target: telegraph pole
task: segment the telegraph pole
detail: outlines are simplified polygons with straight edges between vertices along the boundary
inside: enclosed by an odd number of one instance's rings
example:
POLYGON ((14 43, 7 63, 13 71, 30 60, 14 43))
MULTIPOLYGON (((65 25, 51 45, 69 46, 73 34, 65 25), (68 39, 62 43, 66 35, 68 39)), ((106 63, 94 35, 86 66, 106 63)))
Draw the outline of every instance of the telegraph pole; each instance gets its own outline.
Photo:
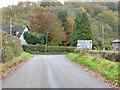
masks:
POLYGON ((12 37, 12 17, 10 17, 10 34, 12 37))
POLYGON ((104 26, 102 26, 102 39, 103 37, 102 43, 102 47, 104 51, 104 26))
POLYGON ((10 34, 12 37, 12 15, 13 17, 12 7, 9 9, 11 9, 10 12, 10 34))
POLYGON ((48 36, 49 32, 47 32, 46 35, 46 47, 48 43, 48 36))

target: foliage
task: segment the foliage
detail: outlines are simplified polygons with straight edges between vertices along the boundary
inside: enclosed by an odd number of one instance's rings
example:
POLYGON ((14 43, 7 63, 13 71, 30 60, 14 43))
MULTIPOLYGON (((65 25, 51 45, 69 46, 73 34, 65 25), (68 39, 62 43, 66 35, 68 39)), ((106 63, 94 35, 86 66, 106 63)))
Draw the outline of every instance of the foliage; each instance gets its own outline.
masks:
MULTIPOLYGON (((60 19, 61 20, 61 24, 58 25, 64 26, 63 25, 62 19, 65 21, 69 18, 73 19, 74 20, 77 13, 81 14, 84 12, 86 12, 89 17, 90 22, 92 27, 93 36, 96 38, 94 42, 95 42, 96 46, 98 44, 97 42, 98 40, 102 40, 102 37, 101 26, 105 26, 105 45, 111 45, 111 41, 116 40, 114 39, 118 38, 118 25, 119 27, 118 18, 118 3, 116 2, 103 2, 99 3, 97 2, 91 3, 87 3, 69 2, 65 2, 65 4, 61 4, 56 2, 43 2, 42 4, 39 2, 20 2, 16 5, 12 5, 12 6, 5 7, 1 9, 2 13, 2 25, 10 25, 10 21, 11 11, 13 19, 12 20, 14 25, 18 25, 29 24, 29 20, 34 18, 38 13, 54 13, 58 17, 58 12, 62 12, 60 13, 59 13, 62 17, 62 15, 66 17, 64 17, 60 19), (65 16, 67 15, 67 17, 65 16), (12 7, 12 10, 11 9, 12 7)), ((70 45, 66 43, 67 39, 65 40, 61 40, 62 42, 63 43, 59 45, 70 45)), ((68 27, 63 27, 63 31, 66 28, 68 27)), ((65 34, 65 38, 67 38, 65 34)), ((53 35, 52 35, 52 36, 56 37, 53 35)), ((63 32, 65 33, 67 32, 63 32)), ((58 45, 57 43, 56 45, 58 45)), ((53 26, 54 28, 54 25, 53 26)))
POLYGON ((44 55, 53 54, 68 54, 68 52, 45 52, 33 51, 26 51, 29 52, 31 54, 46 54, 44 55))
POLYGON ((41 2, 40 6, 46 7, 55 6, 60 6, 62 4, 59 2, 41 2))
POLYGON ((0 28, 0 62, 2 62, 2 57, 1 59, 2 55, 2 30, 0 28))
POLYGON ((23 45, 23 50, 27 52, 32 52, 32 51, 37 53, 38 52, 74 52, 75 47, 71 47, 59 46, 52 46, 38 45, 23 45))
POLYGON ((42 44, 43 46, 44 42, 44 34, 40 34, 29 32, 25 32, 24 34, 24 38, 28 44, 34 44, 32 45, 38 44, 42 44))
POLYGON ((68 17, 67 13, 64 9, 64 11, 59 11, 58 13, 58 17, 62 22, 64 24, 62 24, 65 28, 65 23, 68 17))
POLYGON ((113 28, 113 31, 117 30, 118 26, 118 17, 117 13, 115 13, 111 11, 105 11, 103 12, 98 14, 98 19, 101 21, 103 21, 109 25, 113 28))
POLYGON ((118 10, 118 6, 117 3, 109 2, 103 5, 107 6, 109 10, 116 11, 118 10))
POLYGON ((2 61, 4 62, 12 60, 13 58, 18 56, 23 52, 20 39, 16 38, 18 37, 13 37, 9 35, 5 32, 2 31, 2 61))
POLYGON ((39 13, 36 17, 30 20, 30 27, 32 31, 32 32, 36 32, 45 34, 45 36, 47 32, 49 32, 48 39, 48 44, 51 45, 60 45, 64 39, 64 34, 63 29, 61 25, 61 21, 58 19, 56 15, 49 13, 39 13))
POLYGON ((116 62, 112 62, 108 60, 99 58, 96 56, 91 56, 90 54, 88 59, 88 55, 82 55, 82 56, 78 54, 79 55, 71 53, 70 53, 66 56, 71 60, 77 62, 81 64, 83 64, 90 68, 91 69, 102 74, 103 75, 107 78, 113 81, 114 82, 119 84, 120 86, 120 80, 119 82, 120 77, 119 72, 119 68, 118 64, 120 63, 116 62))
MULTIPOLYGON (((86 50, 83 51, 78 49, 79 50, 75 50, 75 53, 78 54, 82 53, 83 52, 88 53, 92 55, 98 55, 105 59, 116 62, 120 62, 120 52, 114 51, 100 50, 88 50, 84 51, 86 50)), ((110 46, 107 46, 108 50, 109 48, 108 47, 110 46)))
POLYGON ((77 44, 77 40, 92 40, 93 38, 91 26, 91 24, 86 13, 84 13, 81 15, 78 14, 76 17, 75 22, 75 27, 73 31, 73 33, 71 38, 72 40, 71 39, 72 45, 72 46, 76 46, 77 44))
POLYGON ((70 46, 71 44, 70 37, 71 39, 71 32, 73 31, 74 27, 74 20, 72 18, 68 17, 65 23, 64 22, 65 26, 64 25, 65 30, 64 33, 65 31, 65 38, 64 45, 66 46, 70 46))

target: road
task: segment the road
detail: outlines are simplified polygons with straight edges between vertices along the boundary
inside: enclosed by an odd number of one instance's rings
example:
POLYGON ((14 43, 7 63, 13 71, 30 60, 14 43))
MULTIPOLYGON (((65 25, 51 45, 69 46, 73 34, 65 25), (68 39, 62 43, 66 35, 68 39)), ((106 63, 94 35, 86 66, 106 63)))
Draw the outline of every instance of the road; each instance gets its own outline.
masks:
POLYGON ((105 84, 101 81, 93 77, 88 73, 86 72, 79 66, 67 59, 65 55, 34 55, 34 57, 33 57, 16 70, 9 74, 2 82, 3 89, 4 88, 110 88, 109 86, 105 84))

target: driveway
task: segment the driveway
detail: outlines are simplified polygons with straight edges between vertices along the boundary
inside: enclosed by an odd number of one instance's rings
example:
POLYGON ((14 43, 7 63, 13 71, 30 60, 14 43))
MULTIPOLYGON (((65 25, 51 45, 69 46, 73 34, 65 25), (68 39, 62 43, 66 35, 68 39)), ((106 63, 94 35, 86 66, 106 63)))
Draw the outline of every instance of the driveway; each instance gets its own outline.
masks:
POLYGON ((65 55, 33 55, 35 56, 26 62, 20 67, 16 70, 9 74, 2 82, 3 89, 4 88, 110 88, 109 86, 105 84, 101 81, 93 77, 88 73, 81 68, 79 66, 67 59, 65 55))

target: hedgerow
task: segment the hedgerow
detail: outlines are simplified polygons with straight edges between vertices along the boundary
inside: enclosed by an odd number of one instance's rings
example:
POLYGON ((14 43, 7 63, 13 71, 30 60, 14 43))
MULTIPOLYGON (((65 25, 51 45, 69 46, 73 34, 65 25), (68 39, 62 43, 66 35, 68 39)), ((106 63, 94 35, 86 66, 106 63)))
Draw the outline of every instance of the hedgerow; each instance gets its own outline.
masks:
POLYGON ((29 52, 35 51, 34 52, 34 53, 37 52, 37 53, 40 52, 70 52, 68 53, 73 52, 74 52, 75 48, 76 47, 72 47, 58 46, 52 46, 38 45, 24 45, 22 46, 24 51, 29 52))
POLYGON ((1 42, 2 44, 2 48, 0 54, 1 52, 1 58, 3 62, 6 62, 11 60, 15 57, 19 56, 23 51, 21 44, 21 42, 19 38, 8 35, 6 32, 1 31, 2 33, 2 38, 1 42))

